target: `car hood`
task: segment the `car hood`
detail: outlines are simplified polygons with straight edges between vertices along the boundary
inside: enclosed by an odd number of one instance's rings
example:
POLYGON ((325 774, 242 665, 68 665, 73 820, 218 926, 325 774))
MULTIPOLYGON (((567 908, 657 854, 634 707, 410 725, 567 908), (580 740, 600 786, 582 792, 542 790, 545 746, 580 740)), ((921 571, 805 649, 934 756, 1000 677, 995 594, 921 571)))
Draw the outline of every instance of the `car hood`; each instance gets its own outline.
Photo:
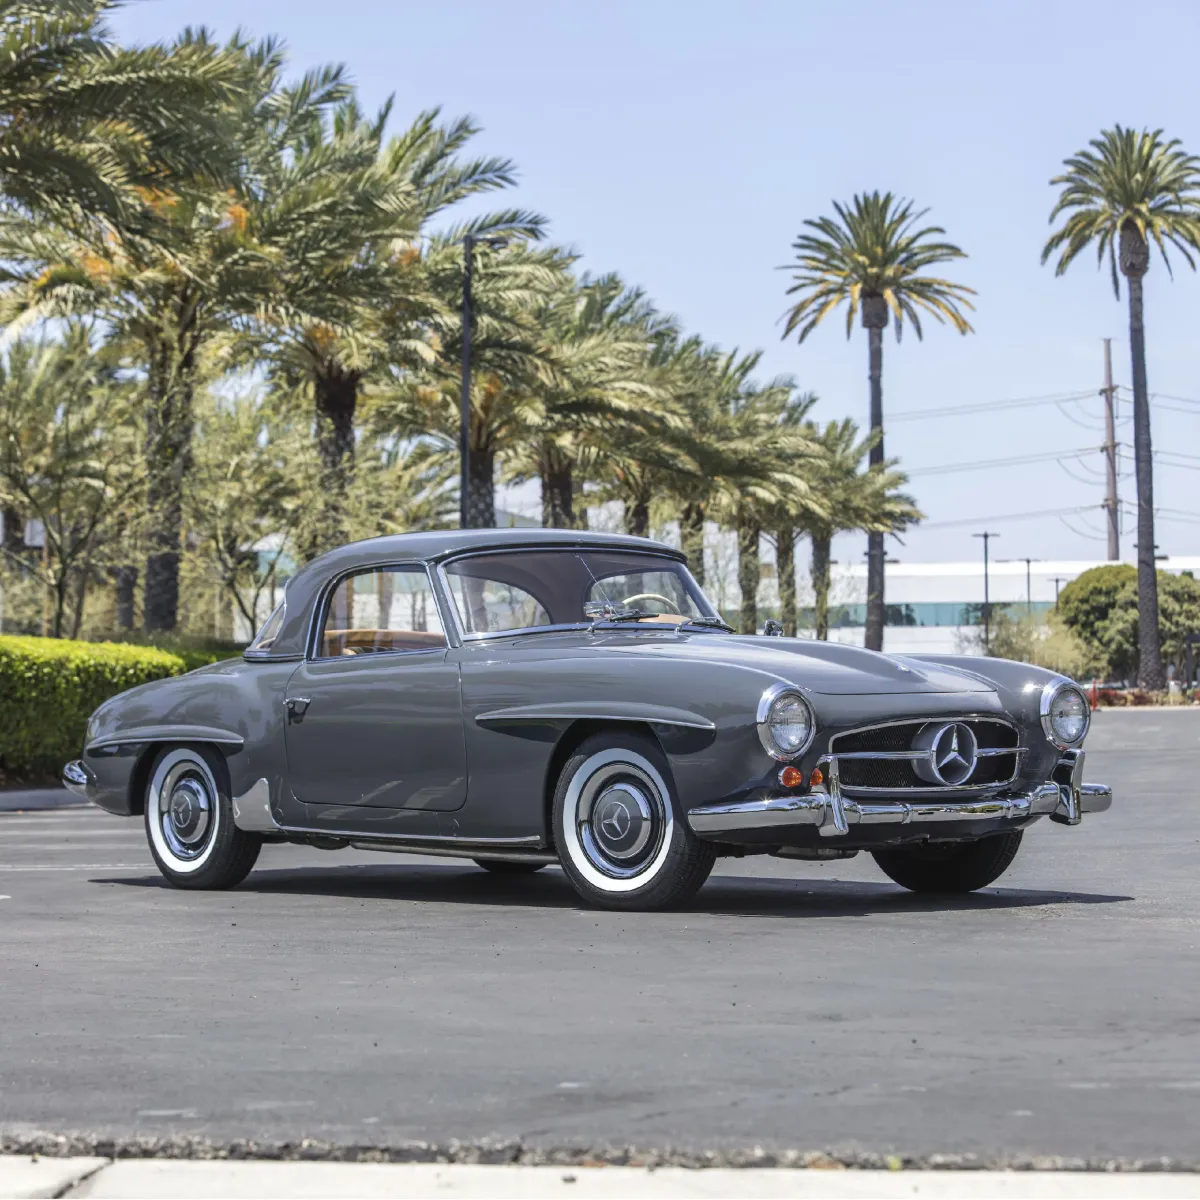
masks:
POLYGON ((705 633, 664 640, 615 635, 605 649, 664 658, 708 661, 761 671, 816 693, 835 695, 968 692, 994 692, 993 685, 968 672, 948 666, 865 650, 854 646, 805 639, 709 634, 705 633))

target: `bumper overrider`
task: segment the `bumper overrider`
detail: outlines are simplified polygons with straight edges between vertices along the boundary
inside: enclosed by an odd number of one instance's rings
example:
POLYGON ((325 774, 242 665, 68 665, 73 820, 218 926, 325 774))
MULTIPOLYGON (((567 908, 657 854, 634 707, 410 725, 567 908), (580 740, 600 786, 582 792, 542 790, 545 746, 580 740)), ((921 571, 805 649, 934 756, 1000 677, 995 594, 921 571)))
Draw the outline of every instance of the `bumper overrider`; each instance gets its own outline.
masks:
POLYGON ((743 832, 759 836, 776 828, 782 835, 792 828, 814 827, 821 837, 843 837, 856 827, 893 827, 898 836, 917 834, 917 827, 927 827, 930 836, 936 836, 935 826, 1006 823, 1018 826, 1043 815, 1060 824, 1079 825, 1084 813, 1105 812, 1112 804, 1111 786, 1082 782, 1084 752, 1075 749, 1066 753, 1048 782, 1022 790, 1009 788, 989 795, 962 799, 913 798, 869 802, 843 794, 836 757, 826 756, 817 762, 824 782, 808 793, 778 792, 740 801, 699 807, 688 812, 689 823, 697 835, 721 838, 743 832))

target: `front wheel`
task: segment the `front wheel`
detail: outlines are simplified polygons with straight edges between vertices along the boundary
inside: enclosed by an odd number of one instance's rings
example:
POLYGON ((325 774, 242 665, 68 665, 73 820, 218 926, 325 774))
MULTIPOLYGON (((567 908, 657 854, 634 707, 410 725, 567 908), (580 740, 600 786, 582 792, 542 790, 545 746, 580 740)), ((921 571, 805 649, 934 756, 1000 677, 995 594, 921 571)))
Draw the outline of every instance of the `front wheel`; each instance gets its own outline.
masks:
POLYGON ((553 813, 554 835, 563 869, 582 898, 594 905, 611 909, 648 910, 664 908, 688 899, 704 884, 716 859, 713 847, 697 838, 684 821, 674 790, 669 765, 657 744, 647 736, 617 732, 596 734, 582 742, 564 766, 557 783, 553 813))
POLYGON ((145 822, 150 850, 162 875, 176 888, 224 890, 239 884, 254 866, 262 844, 261 836, 238 829, 234 824, 227 769, 224 760, 208 746, 185 746, 163 749, 154 765, 145 796, 145 822))
POLYGON ((872 852, 876 862, 886 875, 901 886, 918 893, 939 894, 963 894, 988 886, 1003 874, 1011 864, 1021 844, 1022 832, 1018 830, 991 836, 967 843, 934 843, 872 852))

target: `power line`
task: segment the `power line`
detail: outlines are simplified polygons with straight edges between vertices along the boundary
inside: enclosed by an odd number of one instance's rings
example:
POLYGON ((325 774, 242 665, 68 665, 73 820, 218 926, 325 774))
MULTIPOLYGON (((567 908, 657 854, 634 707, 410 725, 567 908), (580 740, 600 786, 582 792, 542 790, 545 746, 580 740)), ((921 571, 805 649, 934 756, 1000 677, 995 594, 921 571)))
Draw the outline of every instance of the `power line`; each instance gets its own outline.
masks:
POLYGON ((1094 453, 1102 447, 1089 447, 1081 450, 1056 452, 1044 452, 1007 458, 958 463, 912 469, 907 472, 908 476, 929 475, 988 469, 1041 462, 1077 458, 1094 453))
POLYGON ((985 412, 1000 411, 1023 407, 1060 403, 1088 398, 1095 394, 1094 390, 1029 397, 976 404, 894 412, 888 413, 887 422, 933 418, 958 415, 967 415, 985 412))
POLYGON ((1014 513, 935 522, 923 522, 918 528, 923 529, 950 528, 974 524, 998 523, 1004 521, 1015 521, 1048 517, 1058 517, 1078 513, 1096 511, 1103 507, 1098 504, 1073 507, 1069 509, 1057 508, 1020 513, 1014 513))

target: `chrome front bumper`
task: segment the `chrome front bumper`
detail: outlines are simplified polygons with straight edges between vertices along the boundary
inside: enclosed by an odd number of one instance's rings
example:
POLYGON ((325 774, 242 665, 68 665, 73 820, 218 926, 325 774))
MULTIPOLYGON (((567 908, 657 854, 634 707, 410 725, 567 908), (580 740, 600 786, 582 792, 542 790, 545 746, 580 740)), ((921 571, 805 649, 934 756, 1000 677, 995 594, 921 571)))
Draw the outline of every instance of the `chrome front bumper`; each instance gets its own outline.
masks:
POLYGON ((75 794, 85 799, 89 799, 87 791, 89 779, 82 760, 75 760, 68 763, 63 769, 61 779, 65 788, 75 794))
POLYGON ((1044 814, 1059 823, 1077 825, 1085 813, 1106 811, 1112 804, 1111 786, 1082 783, 1083 752, 1073 752, 1064 782, 1048 782, 1027 791, 1007 791, 985 798, 941 801, 921 800, 873 804, 843 796, 835 759, 822 760, 822 769, 826 774, 825 790, 802 794, 773 794, 751 800, 700 807, 688 813, 688 822, 697 834, 708 836, 802 826, 815 827, 823 838, 847 835, 853 826, 905 826, 1005 820, 1019 823, 1044 814))

